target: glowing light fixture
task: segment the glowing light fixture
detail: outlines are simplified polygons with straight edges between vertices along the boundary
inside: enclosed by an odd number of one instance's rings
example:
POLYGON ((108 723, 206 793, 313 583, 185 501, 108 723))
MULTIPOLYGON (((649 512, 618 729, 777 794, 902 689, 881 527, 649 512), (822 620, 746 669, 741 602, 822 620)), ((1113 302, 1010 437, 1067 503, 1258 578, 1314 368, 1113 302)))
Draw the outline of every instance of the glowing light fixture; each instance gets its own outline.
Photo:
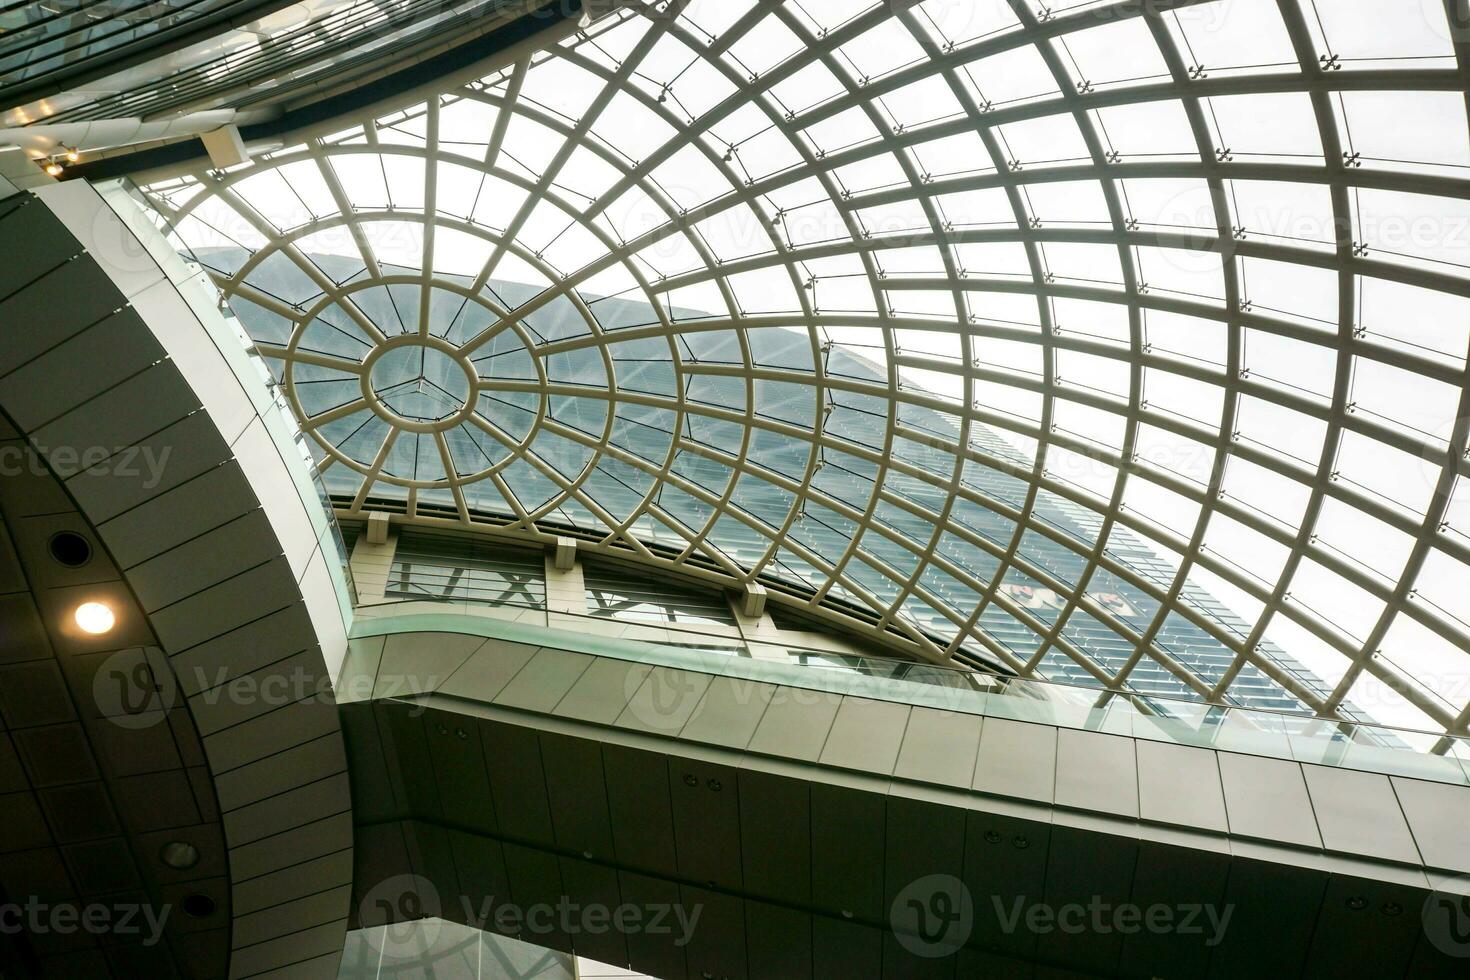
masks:
POLYGON ((88 634, 99 635, 109 632, 115 624, 116 618, 114 612, 105 604, 93 601, 84 603, 77 607, 75 614, 75 620, 78 627, 88 634))
POLYGON ((49 176, 58 177, 64 172, 64 167, 58 160, 49 160, 43 165, 43 169, 49 176))

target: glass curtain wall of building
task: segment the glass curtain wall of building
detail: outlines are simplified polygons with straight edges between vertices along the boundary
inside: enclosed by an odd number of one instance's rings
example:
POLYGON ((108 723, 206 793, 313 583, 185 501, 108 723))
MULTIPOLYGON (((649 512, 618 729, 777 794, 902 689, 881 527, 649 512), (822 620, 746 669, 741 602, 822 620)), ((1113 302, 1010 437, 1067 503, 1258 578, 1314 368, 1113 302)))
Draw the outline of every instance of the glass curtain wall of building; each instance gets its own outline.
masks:
POLYGON ((180 244, 209 269, 311 435, 323 477, 345 512, 381 509, 531 543, 569 532, 599 551, 729 588, 761 581, 781 603, 862 632, 905 654, 1151 693, 1394 723, 1434 733, 1464 730, 1470 693, 1470 500, 1465 373, 1470 314, 1466 27, 1441 0, 1093 2, 1047 7, 1028 0, 744 3, 629 3, 558 46, 400 109, 317 133, 231 170, 152 175, 144 190, 180 244))

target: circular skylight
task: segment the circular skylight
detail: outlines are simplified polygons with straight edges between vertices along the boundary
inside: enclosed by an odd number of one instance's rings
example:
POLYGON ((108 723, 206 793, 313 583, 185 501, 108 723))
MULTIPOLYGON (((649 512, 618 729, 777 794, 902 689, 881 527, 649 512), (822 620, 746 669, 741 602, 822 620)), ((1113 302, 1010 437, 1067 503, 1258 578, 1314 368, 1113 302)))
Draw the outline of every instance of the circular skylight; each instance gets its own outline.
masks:
POLYGON ((534 540, 572 531, 602 549, 727 585, 763 580, 777 597, 937 660, 962 655, 1089 684, 1463 731, 1470 692, 1470 539, 1465 358, 1470 338, 1470 162, 1463 32, 1440 0, 1236 0, 1207 3, 859 2, 631 4, 562 44, 393 112, 327 127, 239 169, 159 177, 148 191, 183 242, 210 268, 315 440, 323 475, 347 512, 382 507, 534 540))
POLYGON ((379 345, 363 363, 361 370, 366 380, 364 395, 390 424, 411 431, 442 431, 456 426, 474 411, 478 393, 479 379, 474 366, 458 347, 433 343, 431 338, 407 336, 379 345))

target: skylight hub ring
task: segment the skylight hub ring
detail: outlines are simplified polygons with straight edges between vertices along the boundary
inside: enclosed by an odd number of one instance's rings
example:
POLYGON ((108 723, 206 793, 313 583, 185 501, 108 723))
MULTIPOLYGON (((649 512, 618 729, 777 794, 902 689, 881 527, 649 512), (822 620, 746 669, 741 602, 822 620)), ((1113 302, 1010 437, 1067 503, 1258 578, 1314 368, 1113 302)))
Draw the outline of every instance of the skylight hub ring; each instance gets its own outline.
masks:
POLYGON ((454 344, 436 337, 415 332, 393 337, 375 347, 363 358, 360 379, 363 396, 376 414, 403 431, 426 433, 447 431, 468 420, 477 407, 482 380, 475 365, 454 344), (449 360, 464 374, 465 390, 463 394, 426 376, 386 385, 381 381, 375 382, 375 370, 388 357, 399 351, 412 354, 414 348, 436 353, 449 360), (440 400, 446 403, 462 397, 459 408, 437 418, 415 418, 394 408, 390 402, 403 390, 403 386, 416 384, 420 387, 413 393, 425 395, 425 400, 440 400))

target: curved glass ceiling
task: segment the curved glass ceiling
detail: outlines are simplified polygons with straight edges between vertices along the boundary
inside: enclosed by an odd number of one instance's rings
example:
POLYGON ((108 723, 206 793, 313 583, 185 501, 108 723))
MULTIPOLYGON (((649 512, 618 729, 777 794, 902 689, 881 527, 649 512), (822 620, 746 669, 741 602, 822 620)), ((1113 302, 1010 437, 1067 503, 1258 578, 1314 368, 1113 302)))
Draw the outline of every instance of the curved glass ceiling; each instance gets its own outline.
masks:
POLYGON ((294 145, 239 169, 161 179, 148 189, 181 238, 211 269, 316 441, 325 479, 354 510, 385 500, 406 511, 530 535, 574 527, 601 547, 729 585, 761 578, 779 595, 936 659, 959 654, 1076 681, 1462 732, 1470 690, 1470 511, 1465 360, 1470 336, 1470 165, 1463 32, 1439 0, 1235 0, 1231 2, 792 2, 632 4, 557 47, 428 100, 294 145))
POLYGON ((7 87, 50 74, 60 74, 79 63, 143 41, 152 37, 223 12, 250 14, 253 5, 235 0, 119 0, 89 5, 61 0, 23 4, 7 3, 0 7, 0 79, 7 87))

